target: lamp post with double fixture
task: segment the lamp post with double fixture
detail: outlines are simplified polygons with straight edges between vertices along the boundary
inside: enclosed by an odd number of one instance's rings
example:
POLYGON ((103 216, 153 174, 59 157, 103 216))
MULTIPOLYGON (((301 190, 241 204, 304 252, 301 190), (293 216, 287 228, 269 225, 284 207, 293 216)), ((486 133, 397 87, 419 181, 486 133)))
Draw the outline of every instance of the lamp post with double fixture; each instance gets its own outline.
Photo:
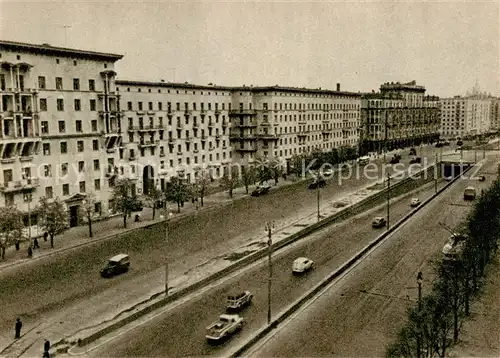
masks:
POLYGON ((24 196, 24 200, 28 205, 28 237, 29 249, 33 249, 32 245, 31 234, 31 211, 32 193, 30 192, 25 192, 23 198, 24 196))
POLYGON ((165 246, 167 250, 165 254, 165 295, 168 296, 169 286, 169 275, 168 254, 168 249, 169 227, 169 221, 173 214, 169 211, 168 206, 167 204, 165 207, 165 213, 164 215, 160 215, 160 218, 165 220, 165 246))
POLYGON ((268 309, 267 318, 268 326, 271 322, 271 305, 272 283, 272 231, 275 227, 275 225, 274 221, 270 222, 266 222, 265 227, 266 232, 267 230, 268 236, 267 244, 268 246, 268 301, 268 309))

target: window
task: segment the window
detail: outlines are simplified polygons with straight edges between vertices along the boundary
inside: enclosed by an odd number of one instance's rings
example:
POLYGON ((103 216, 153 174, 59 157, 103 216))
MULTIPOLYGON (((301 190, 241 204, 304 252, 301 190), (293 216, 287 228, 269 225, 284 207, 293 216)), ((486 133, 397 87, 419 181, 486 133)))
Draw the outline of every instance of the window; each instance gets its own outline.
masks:
POLYGON ((143 110, 142 102, 138 102, 138 109, 139 111, 143 110))
POLYGON ((89 102, 90 107, 90 111, 95 111, 96 109, 96 101, 95 99, 91 99, 89 102))
POLYGON ((86 187, 85 189, 85 181, 81 181, 80 183, 79 181, 79 187, 80 193, 85 193, 86 189, 85 191, 86 187))
POLYGON ((47 134, 49 131, 48 121, 41 121, 41 133, 43 134, 47 134))
POLYGON ((56 77, 55 81, 56 83, 56 90, 63 90, 63 82, 61 77, 56 77))
POLYGON ((53 188, 50 186, 45 188, 45 197, 49 199, 53 197, 53 188))
POLYGON ((38 79, 38 88, 41 89, 46 89, 46 81, 44 76, 39 76, 38 79))
POLYGON ((84 142, 82 141, 78 141, 77 144, 77 151, 79 152, 83 152, 84 150, 84 142))
POLYGON ((68 171, 68 163, 62 163, 61 166, 61 174, 63 175, 67 175, 68 171))
POLYGON ((39 100, 40 106, 40 111, 47 111, 47 99, 45 98, 40 98, 40 102, 39 100))
POLYGON ((62 99, 57 99, 57 110, 60 111, 64 111, 64 100, 62 99))
POLYGON ((60 145, 60 150, 61 154, 63 154, 67 153, 67 143, 65 142, 61 142, 60 145))
POLYGON ((74 110, 77 111, 81 111, 81 100, 79 99, 75 99, 74 102, 74 110))
POLYGON ((50 155, 50 143, 43 143, 43 155, 50 155))
POLYGON ((94 182, 94 189, 96 190, 100 190, 100 179, 95 179, 94 182))
POLYGON ((74 80, 73 78, 73 90, 80 90, 80 84, 79 79, 75 78, 74 80))
POLYGON ((60 121, 58 122, 59 126, 59 133, 65 133, 65 123, 64 121, 60 121))
POLYGON ((99 170, 100 168, 100 164, 99 159, 94 159, 93 162, 93 166, 95 171, 99 170))
POLYGON ((62 189, 63 195, 65 196, 69 195, 69 184, 63 184, 62 189))
POLYGON ((153 102, 148 102, 148 110, 153 110, 153 102))
POLYGON ((95 91, 95 80, 91 79, 89 79, 89 91, 95 91))
POLYGON ((81 120, 77 120, 75 123, 76 127, 76 132, 82 132, 82 122, 81 120))
POLYGON ((127 108, 130 112, 131 111, 133 110, 133 106, 131 101, 127 102, 127 108))
POLYGON ((85 166, 85 162, 83 161, 79 161, 78 164, 78 171, 80 172, 84 172, 85 166))
POLYGON ((50 164, 48 165, 44 165, 44 177, 51 177, 52 175, 51 170, 51 166, 50 164))
POLYGON ((158 102, 158 110, 161 111, 162 109, 162 102, 158 102))
POLYGON ((97 130, 97 120, 92 120, 91 123, 91 130, 94 132, 98 131, 97 130))

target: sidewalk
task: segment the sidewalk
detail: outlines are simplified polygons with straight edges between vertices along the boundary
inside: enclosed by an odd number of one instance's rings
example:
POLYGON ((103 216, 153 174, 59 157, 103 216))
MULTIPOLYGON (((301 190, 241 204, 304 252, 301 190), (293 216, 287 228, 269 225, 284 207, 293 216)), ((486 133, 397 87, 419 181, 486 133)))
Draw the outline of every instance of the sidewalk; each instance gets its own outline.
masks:
MULTIPOLYGON (((5 260, 0 260, 0 271, 4 268, 19 264, 28 262, 38 258, 62 252, 72 248, 80 246, 112 236, 160 222, 161 209, 157 209, 155 215, 155 219, 152 220, 152 208, 144 208, 141 214, 141 222, 134 222, 134 213, 127 220, 127 229, 123 229, 123 217, 119 215, 95 222, 92 225, 93 238, 89 238, 89 229, 87 225, 78 226, 69 229, 54 238, 54 249, 50 249, 50 238, 45 242, 43 239, 43 231, 36 226, 32 226, 32 238, 37 237, 41 249, 33 249, 33 257, 29 259, 27 254, 28 246, 27 241, 21 243, 19 251, 16 251, 14 246, 9 247, 6 251, 5 260)), ((238 187, 233 190, 233 199, 230 198, 227 190, 215 193, 204 198, 204 206, 199 208, 198 211, 205 210, 218 205, 223 205, 247 196, 245 187, 238 187)), ((171 204, 169 207, 173 215, 172 220, 189 215, 197 211, 196 207, 189 201, 181 208, 180 213, 177 213, 177 207, 171 204)), ((274 185, 274 180, 271 180, 273 188, 277 188, 296 183, 300 180, 285 180, 280 178, 277 185, 274 185)), ((249 195, 255 186, 252 185, 249 188, 249 195)))

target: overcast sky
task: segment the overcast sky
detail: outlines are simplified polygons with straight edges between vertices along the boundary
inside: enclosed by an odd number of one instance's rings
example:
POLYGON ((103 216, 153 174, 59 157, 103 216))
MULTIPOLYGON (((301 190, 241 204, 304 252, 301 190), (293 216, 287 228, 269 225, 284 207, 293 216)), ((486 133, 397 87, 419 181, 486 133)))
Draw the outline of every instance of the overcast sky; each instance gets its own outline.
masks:
POLYGON ((427 94, 446 96, 461 94, 472 88, 477 80, 482 90, 500 96, 500 5, 492 0, 480 2, 450 1, 417 2, 389 1, 299 1, 291 2, 205 1, 199 2, 147 1, 36 1, 32 2, 0 0, 0 39, 117 53, 125 55, 116 68, 120 79, 187 82, 198 84, 239 85, 276 85, 335 89, 336 83, 341 82, 341 90, 365 92, 378 89, 384 81, 415 81, 427 88, 427 94))

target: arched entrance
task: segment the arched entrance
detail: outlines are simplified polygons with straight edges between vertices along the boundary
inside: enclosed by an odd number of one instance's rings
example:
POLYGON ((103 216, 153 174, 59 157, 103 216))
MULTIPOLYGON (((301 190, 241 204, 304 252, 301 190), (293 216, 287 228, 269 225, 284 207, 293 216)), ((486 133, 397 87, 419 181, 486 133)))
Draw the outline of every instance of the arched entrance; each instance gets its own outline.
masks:
POLYGON ((143 194, 146 195, 150 193, 151 188, 154 188, 154 170, 152 166, 148 165, 144 168, 143 173, 143 194))

